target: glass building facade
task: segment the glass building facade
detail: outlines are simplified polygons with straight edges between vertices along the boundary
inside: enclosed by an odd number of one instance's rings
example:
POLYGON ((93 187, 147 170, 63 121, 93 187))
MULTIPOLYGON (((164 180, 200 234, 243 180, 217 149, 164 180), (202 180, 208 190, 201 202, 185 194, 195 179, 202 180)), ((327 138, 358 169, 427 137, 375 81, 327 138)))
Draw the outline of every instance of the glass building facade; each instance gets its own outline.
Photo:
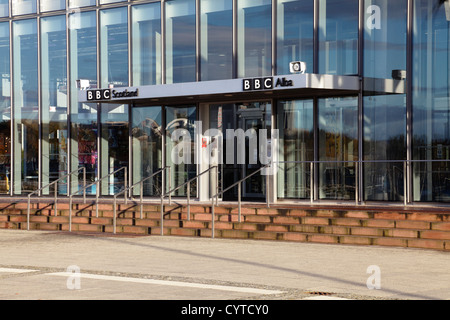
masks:
MULTIPOLYGON (((195 132, 201 120, 204 130, 214 127, 223 138, 228 130, 279 130, 276 146, 276 174, 267 179, 258 175, 247 180, 243 187, 244 199, 263 199, 271 192, 272 201, 313 200, 365 202, 449 203, 450 194, 450 2, 435 0, 121 0, 0 0, 0 193, 4 196, 22 196, 39 189, 44 196, 56 191, 61 195, 75 194, 81 187, 81 169, 85 169, 88 182, 95 182, 109 175, 99 186, 90 188, 87 193, 111 197, 126 184, 137 183, 167 165, 172 170, 163 177, 174 186, 182 184, 205 170, 194 160, 203 143, 196 140, 195 132), (238 79, 271 79, 279 85, 289 87, 285 76, 291 75, 290 63, 301 60, 306 66, 305 75, 329 77, 337 87, 325 90, 319 85, 313 90, 266 90, 246 92, 238 88, 228 94, 195 94, 197 88, 223 87, 238 79), (80 82, 87 79, 90 89, 138 89, 158 92, 151 98, 101 102, 80 100, 80 82), (164 92, 177 85, 181 88, 192 88, 192 93, 176 98, 164 96, 164 92), (337 89, 341 79, 357 79, 358 89, 350 92, 337 89), (171 155, 182 150, 189 163, 177 164, 171 155), (170 138, 175 129, 183 129, 183 136, 176 143, 170 138)), ((220 188, 225 188, 263 166, 252 154, 245 155, 244 163, 229 163, 225 160, 232 145, 224 138, 222 152, 218 154, 220 188)), ((163 179, 147 180, 142 192, 149 197, 160 195, 163 179)), ((223 200, 237 199, 237 188, 223 194, 223 200)), ((190 189, 190 195, 200 197, 200 182, 190 189)), ((186 187, 177 190, 173 196, 185 197, 188 191, 186 187)))

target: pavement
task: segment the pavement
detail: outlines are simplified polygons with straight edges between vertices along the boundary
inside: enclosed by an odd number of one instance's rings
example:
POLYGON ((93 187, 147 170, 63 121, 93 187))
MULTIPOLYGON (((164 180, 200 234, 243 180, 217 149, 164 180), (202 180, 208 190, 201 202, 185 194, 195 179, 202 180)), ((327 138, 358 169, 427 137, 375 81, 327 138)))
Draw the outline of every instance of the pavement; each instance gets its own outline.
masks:
POLYGON ((405 248, 354 246, 286 242, 158 236, 137 236, 59 232, 4 230, 0 231, 0 300, 187 300, 191 301, 212 300, 416 300, 450 300, 450 252, 405 248))

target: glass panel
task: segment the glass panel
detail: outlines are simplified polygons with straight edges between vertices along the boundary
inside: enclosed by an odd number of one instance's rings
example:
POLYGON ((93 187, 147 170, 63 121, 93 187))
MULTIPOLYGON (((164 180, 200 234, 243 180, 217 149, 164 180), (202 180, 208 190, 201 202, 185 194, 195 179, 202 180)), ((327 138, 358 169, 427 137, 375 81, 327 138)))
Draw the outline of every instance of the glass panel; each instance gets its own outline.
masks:
MULTIPOLYGON (((142 180, 150 176, 155 172, 162 168, 162 111, 161 107, 156 106, 154 107, 141 107, 132 109, 133 118, 132 122, 133 160, 133 184, 137 183, 142 180)), ((161 180, 162 174, 156 176, 143 182, 143 195, 148 196, 157 196, 161 194, 161 180)), ((134 194, 140 195, 140 186, 134 187, 134 194)))
POLYGON ((119 2, 128 1, 126 0, 100 0, 99 3, 102 4, 114 3, 119 2))
POLYGON ((116 87, 124 87, 128 86, 128 25, 127 8, 125 7, 105 10, 100 11, 100 41, 101 45, 100 49, 101 53, 101 88, 116 87))
POLYGON ((367 77, 385 79, 392 79, 392 72, 395 70, 406 70, 407 12, 407 0, 386 1, 384 0, 365 0, 365 8, 364 51, 364 76, 367 77))
POLYGON ((161 84, 161 73, 162 69, 161 60, 161 30, 160 3, 150 3, 152 4, 141 5, 132 7, 132 48, 133 86, 161 84))
MULTIPOLYGON (((194 162, 194 128, 197 117, 196 112, 196 107, 192 106, 180 107, 166 107, 166 165, 171 167, 170 183, 173 188, 182 184, 192 178, 196 176, 196 166, 194 162), (173 135, 175 131, 178 135, 173 135)), ((187 192, 187 185, 172 193, 172 195, 179 196, 186 196, 187 192)), ((191 184, 191 196, 196 196, 196 185, 195 182, 191 184)))
POLYGON ((396 201, 403 200, 404 192, 404 170, 402 162, 377 162, 387 160, 402 160, 406 159, 406 95, 379 95, 364 97, 364 160, 369 160, 364 165, 364 200, 381 200, 396 201))
POLYGON ((272 9, 271 0, 262 0, 258 1, 244 0, 238 0, 238 19, 237 23, 238 29, 238 77, 250 77, 271 75, 272 71, 272 9))
POLYGON ((0 0, 0 17, 8 17, 9 15, 9 0, 0 0))
POLYGON ((69 8, 75 8, 89 6, 95 6, 96 4, 96 0, 69 0, 69 8))
MULTIPOLYGON (((102 104, 101 107, 101 153, 100 157, 101 161, 101 177, 104 177, 111 173, 124 167, 128 170, 129 154, 129 126, 128 105, 102 104)), ((101 185, 101 195, 113 195, 124 188, 125 176, 125 170, 121 169, 118 173, 112 175, 107 179, 102 180, 101 185)))
POLYGON ((358 1, 350 0, 320 0, 319 13, 319 73, 324 74, 347 75, 353 75, 358 74, 358 24, 359 18, 358 5, 358 1))
POLYGON ((65 9, 65 6, 66 0, 40 0, 40 11, 44 12, 47 11, 61 10, 65 9))
POLYGON ((13 45, 14 63, 13 68, 14 78, 14 147, 15 151, 14 156, 14 194, 20 194, 27 191, 35 191, 38 187, 38 139, 39 135, 38 124, 38 65, 37 24, 35 19, 13 21, 13 45))
POLYGON ((0 72, 1 76, 0 89, 0 113, 1 117, 0 122, 0 194, 9 193, 10 189, 11 173, 11 95, 10 72, 10 57, 9 26, 9 22, 0 23, 0 72))
POLYGON ((12 14, 15 15, 20 15, 36 13, 37 5, 37 0, 13 0, 12 2, 11 0, 12 6, 12 14))
POLYGON ((279 113, 279 147, 280 152, 279 157, 280 161, 278 173, 278 197, 283 198, 309 198, 311 193, 311 166, 307 161, 314 161, 314 113, 313 100, 293 100, 291 101, 279 101, 278 107, 279 113))
POLYGON ((419 160, 423 162, 413 164, 413 201, 450 201, 450 150, 450 52, 449 48, 450 38, 450 27, 449 23, 450 17, 446 16, 446 7, 449 2, 419 0, 414 2, 413 59, 414 63, 413 82, 413 156, 415 160, 419 160))
MULTIPOLYGON (((41 169, 42 187, 64 176, 68 173, 67 144, 67 78, 66 23, 66 15, 41 18, 41 75, 42 97, 41 118, 42 116, 42 139, 41 143, 42 151, 42 165, 41 169)), ((63 194, 67 194, 67 180, 59 182, 59 193, 63 194)), ((51 190, 46 189, 43 193, 46 194, 51 190)))
POLYGON ((306 63, 307 67, 306 72, 313 73, 314 68, 313 64, 314 60, 314 0, 278 0, 277 13, 277 68, 277 74, 290 74, 289 63, 293 61, 302 61, 306 63))
POLYGON ((335 98, 319 99, 318 123, 319 129, 319 160, 325 162, 319 164, 319 199, 343 199, 348 200, 355 199, 355 163, 358 159, 358 99, 355 97, 347 98, 335 98))
POLYGON ((195 0, 178 0, 176 1, 166 2, 166 59, 166 83, 170 83, 191 82, 196 81, 196 37, 195 33, 196 29, 195 0))
MULTIPOLYGON (((97 137, 98 133, 97 126, 97 104, 88 104, 78 103, 76 80, 81 79, 85 79, 90 80, 91 87, 97 87, 97 44, 96 15, 95 11, 72 14, 69 16, 70 32, 70 44, 71 52, 70 59, 71 73, 70 77, 71 93, 71 171, 78 170, 76 169, 85 167, 87 179, 89 184, 95 181, 97 176, 97 137)), ((71 189, 72 193, 80 189, 79 187, 82 183, 82 175, 81 172, 78 178, 74 175, 71 179, 72 183, 71 189)), ((96 191, 95 186, 86 192, 95 194, 96 191)))
POLYGON ((207 0, 202 0, 200 4, 201 12, 201 81, 211 80, 232 79, 233 64, 232 55, 233 41, 232 37, 233 33, 233 23, 232 0, 217 0, 213 1, 207 0))

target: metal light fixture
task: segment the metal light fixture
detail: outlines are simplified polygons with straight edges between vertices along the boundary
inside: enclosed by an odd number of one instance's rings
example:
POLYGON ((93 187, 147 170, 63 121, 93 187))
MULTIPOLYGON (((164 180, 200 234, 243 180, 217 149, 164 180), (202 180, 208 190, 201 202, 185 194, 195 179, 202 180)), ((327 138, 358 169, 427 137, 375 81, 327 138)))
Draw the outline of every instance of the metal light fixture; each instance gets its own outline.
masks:
POLYGON ((306 71, 306 63, 301 61, 292 61, 294 62, 290 62, 290 72, 293 73, 297 73, 304 74, 306 71))

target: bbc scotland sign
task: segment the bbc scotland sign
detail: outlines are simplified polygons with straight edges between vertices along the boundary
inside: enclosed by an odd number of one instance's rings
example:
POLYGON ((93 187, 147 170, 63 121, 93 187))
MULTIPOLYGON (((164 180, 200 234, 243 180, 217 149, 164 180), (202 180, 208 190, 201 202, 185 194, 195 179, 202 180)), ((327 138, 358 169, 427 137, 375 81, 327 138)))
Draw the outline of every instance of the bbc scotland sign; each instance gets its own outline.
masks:
POLYGON ((138 97, 139 95, 139 89, 133 90, 135 91, 130 91, 127 89, 120 91, 121 90, 109 89, 98 89, 94 90, 88 90, 87 93, 87 101, 100 101, 116 99, 138 97))

